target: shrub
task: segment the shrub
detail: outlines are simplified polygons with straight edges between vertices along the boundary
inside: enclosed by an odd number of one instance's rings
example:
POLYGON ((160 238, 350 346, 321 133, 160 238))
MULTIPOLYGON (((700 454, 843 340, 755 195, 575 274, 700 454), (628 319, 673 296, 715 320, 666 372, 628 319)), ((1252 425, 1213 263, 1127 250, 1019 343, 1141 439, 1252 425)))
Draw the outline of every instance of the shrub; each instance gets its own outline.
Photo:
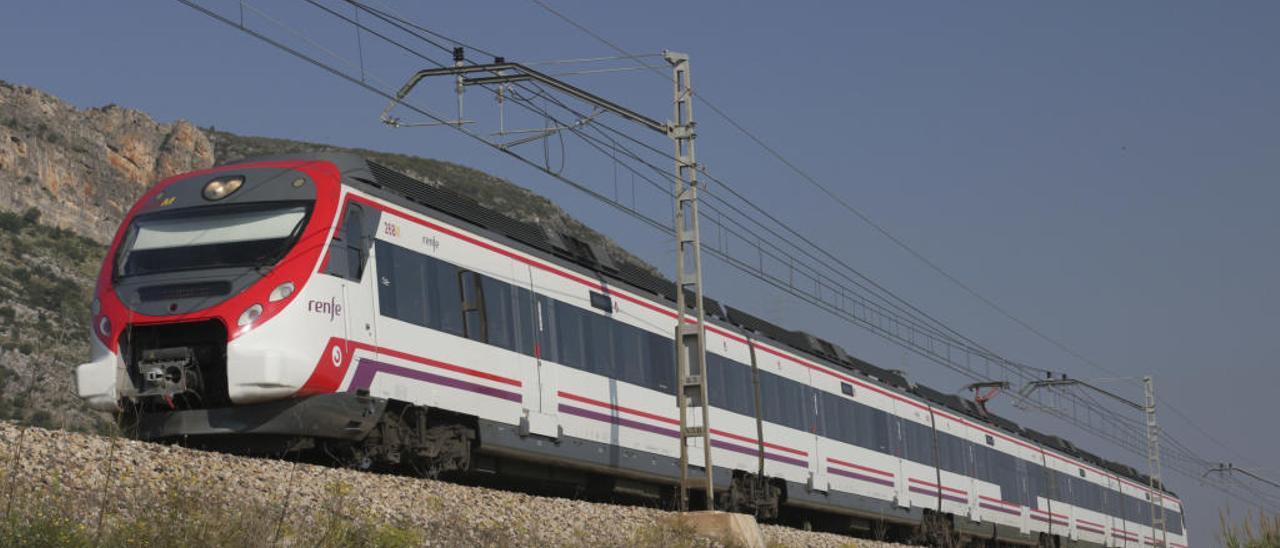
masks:
POLYGON ((1220 516, 1221 529, 1218 534, 1218 539, 1222 546, 1229 548, 1280 548, 1280 515, 1269 517, 1265 514, 1259 513, 1255 524, 1251 513, 1243 522, 1237 524, 1230 521, 1229 512, 1222 512, 1220 516))
POLYGON ((27 422, 32 425, 44 428, 52 427, 53 421, 53 416, 47 410, 38 410, 29 417, 27 422))
POLYGON ((41 217, 41 211, 35 207, 30 207, 23 213, 22 217, 24 221, 28 224, 37 224, 41 217))
POLYGON ((15 233, 19 232, 25 223, 22 217, 12 212, 0 212, 0 230, 15 233))

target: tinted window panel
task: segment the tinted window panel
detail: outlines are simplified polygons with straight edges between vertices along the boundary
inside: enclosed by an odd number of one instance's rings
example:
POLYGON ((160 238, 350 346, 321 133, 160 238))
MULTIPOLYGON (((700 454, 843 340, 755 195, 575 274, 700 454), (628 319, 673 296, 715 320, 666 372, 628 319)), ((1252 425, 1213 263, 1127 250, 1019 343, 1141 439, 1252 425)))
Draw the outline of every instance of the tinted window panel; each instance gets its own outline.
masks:
POLYGON ((612 324, 614 320, 607 316, 587 311, 580 311, 584 318, 584 339, 589 370, 601 375, 611 377, 615 376, 612 360, 613 356, 612 343, 612 324))
POLYGON ((561 363, 577 369, 586 369, 585 365, 586 357, 583 338, 584 334, 583 318, 579 311, 571 305, 557 301, 554 304, 556 319, 556 337, 558 344, 561 363))
POLYGON ((649 371, 652 381, 651 388, 666 393, 674 393, 675 375, 675 356, 674 343, 673 339, 650 333, 646 331, 645 335, 648 340, 649 348, 650 367, 649 371))
POLYGON ((430 280, 428 290, 429 300, 432 305, 429 311, 431 318, 431 325, 445 332, 460 336, 464 335, 462 311, 462 301, 457 267, 449 263, 429 258, 430 265, 428 270, 430 280))
POLYGON ((724 361, 720 356, 707 352, 706 356, 708 372, 707 379, 707 383, 708 395, 712 406, 723 409, 727 409, 727 398, 725 388, 726 384, 725 375, 725 365, 724 361))
POLYGON ((726 359, 725 380, 727 402, 726 409, 742 415, 754 416, 754 390, 752 384, 750 366, 726 359))
POLYGON ((513 346, 515 350, 523 354, 531 356, 535 354, 534 348, 537 330, 537 323, 533 308, 532 293, 528 290, 521 287, 512 286, 513 302, 513 346))
POLYGON ((612 326, 613 332, 613 362, 616 374, 623 381, 641 386, 649 387, 649 382, 646 376, 645 360, 641 343, 641 335, 638 330, 622 322, 614 322, 612 326))
POLYGON ((481 288, 484 296, 483 303, 485 311, 486 329, 487 337, 490 344, 510 350, 515 350, 514 338, 515 322, 512 291, 510 285, 488 277, 481 277, 481 288))
POLYGON ((554 301, 540 295, 535 295, 535 312, 538 324, 536 327, 538 331, 539 354, 542 359, 557 363, 563 363, 559 355, 558 337, 556 332, 557 318, 556 320, 554 301))
POLYGON ((395 293, 396 286, 393 286, 395 256, 394 247, 379 240, 376 247, 376 266, 378 275, 379 309, 382 315, 395 318, 399 315, 395 293))

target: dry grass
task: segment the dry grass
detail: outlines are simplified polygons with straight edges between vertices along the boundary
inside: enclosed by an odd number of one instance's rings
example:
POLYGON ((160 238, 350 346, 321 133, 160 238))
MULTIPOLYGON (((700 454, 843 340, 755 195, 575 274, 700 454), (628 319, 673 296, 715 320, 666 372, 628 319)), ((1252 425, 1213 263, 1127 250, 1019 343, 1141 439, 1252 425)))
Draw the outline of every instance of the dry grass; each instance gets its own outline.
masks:
POLYGON ((1236 523, 1231 519, 1229 511, 1225 511, 1220 514, 1220 529, 1217 540, 1226 548, 1280 548, 1280 515, 1270 516, 1260 513, 1255 517, 1251 511, 1243 522, 1236 523))

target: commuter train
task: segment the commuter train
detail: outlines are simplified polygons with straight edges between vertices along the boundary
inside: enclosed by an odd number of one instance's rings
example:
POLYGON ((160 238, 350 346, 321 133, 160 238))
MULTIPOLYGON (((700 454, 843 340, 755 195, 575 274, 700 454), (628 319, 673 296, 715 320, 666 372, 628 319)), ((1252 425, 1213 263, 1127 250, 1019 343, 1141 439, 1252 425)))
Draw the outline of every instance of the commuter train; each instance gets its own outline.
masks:
MULTIPOLYGON (((76 369, 77 392, 95 408, 113 412, 135 437, 262 454, 295 452, 323 454, 347 465, 405 469, 424 475, 483 474, 564 482, 599 491, 671 499, 680 472, 673 336, 676 319, 674 284, 628 263, 613 261, 598 245, 512 219, 461 196, 353 155, 325 153, 248 160, 166 178, 129 210, 102 265, 91 309, 91 360, 76 369)), ((883 535, 928 534, 937 543, 1186 547, 1181 500, 1130 467, 1102 459, 1057 437, 1026 429, 955 396, 946 395, 850 356, 838 346, 705 299, 713 481, 718 507, 767 517, 798 516, 883 535), (1152 529, 1152 512, 1164 509, 1168 534, 1152 529)), ((697 476, 705 474, 701 449, 689 451, 697 476)))

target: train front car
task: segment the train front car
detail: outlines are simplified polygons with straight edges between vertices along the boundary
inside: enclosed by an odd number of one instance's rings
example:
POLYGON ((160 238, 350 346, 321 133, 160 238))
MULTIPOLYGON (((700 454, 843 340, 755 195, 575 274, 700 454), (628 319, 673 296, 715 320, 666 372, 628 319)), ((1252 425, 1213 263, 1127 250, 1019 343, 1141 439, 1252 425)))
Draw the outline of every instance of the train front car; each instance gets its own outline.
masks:
POLYGON ((91 309, 91 361, 76 368, 77 391, 93 408, 120 413, 138 437, 153 438, 243 432, 290 434, 299 428, 331 428, 323 421, 325 401, 306 404, 312 409, 296 409, 299 400, 290 399, 313 373, 328 336, 322 336, 341 311, 340 294, 313 298, 314 274, 324 259, 325 246, 335 221, 342 176, 337 165, 329 161, 284 159, 227 165, 174 176, 157 184, 133 206, 118 230, 100 272, 91 309), (301 411, 310 411, 306 421, 299 419, 301 411))

